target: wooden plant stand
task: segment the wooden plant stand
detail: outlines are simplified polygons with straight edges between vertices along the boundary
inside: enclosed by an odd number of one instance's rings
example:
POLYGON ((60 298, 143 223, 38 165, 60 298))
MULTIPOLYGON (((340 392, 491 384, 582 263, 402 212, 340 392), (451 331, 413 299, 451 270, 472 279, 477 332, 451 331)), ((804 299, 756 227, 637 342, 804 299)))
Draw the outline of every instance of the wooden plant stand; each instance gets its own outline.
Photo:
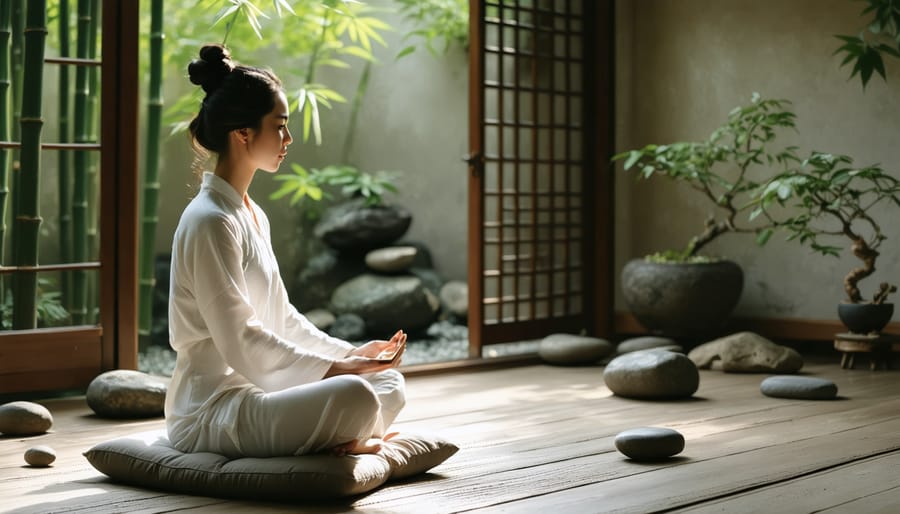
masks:
POLYGON ((900 334, 867 334, 839 333, 835 335, 834 344, 835 349, 842 352, 841 369, 852 369, 854 365, 854 358, 857 353, 870 353, 870 370, 875 371, 883 362, 885 369, 890 369, 891 352, 900 352, 900 334))

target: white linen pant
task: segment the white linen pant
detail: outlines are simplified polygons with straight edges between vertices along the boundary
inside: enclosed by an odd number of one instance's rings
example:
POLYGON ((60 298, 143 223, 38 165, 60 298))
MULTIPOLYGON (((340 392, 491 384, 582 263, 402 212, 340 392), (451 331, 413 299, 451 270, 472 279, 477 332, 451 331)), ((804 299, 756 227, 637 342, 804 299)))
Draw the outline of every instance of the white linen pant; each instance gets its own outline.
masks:
POLYGON ((298 455, 318 452, 356 439, 362 441, 383 435, 405 404, 405 382, 401 373, 392 368, 378 373, 363 375, 340 375, 270 393, 257 391, 243 398, 237 417, 228 433, 210 434, 205 438, 213 447, 204 450, 231 456, 264 457, 298 455))

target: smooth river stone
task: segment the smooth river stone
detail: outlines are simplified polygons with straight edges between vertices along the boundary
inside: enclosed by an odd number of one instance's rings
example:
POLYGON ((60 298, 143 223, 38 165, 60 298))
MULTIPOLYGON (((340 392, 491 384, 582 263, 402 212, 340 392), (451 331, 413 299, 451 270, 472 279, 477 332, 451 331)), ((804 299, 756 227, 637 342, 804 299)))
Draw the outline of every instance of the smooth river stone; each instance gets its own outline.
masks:
POLYGON ((546 336, 539 345, 538 354, 546 363, 563 366, 588 365, 594 364, 613 352, 613 345, 604 339, 568 334, 559 333, 546 336))
POLYGON ((614 440, 614 444, 619 451, 632 459, 641 461, 660 460, 676 455, 684 449, 685 441, 683 435, 672 429, 656 427, 643 427, 626 430, 617 434, 614 440))
POLYGON ((616 395, 629 398, 644 399, 677 399, 690 397, 698 390, 700 377, 698 370, 692 361, 682 354, 656 349, 649 349, 624 354, 613 359, 605 368, 603 377, 607 387, 616 395))
POLYGON ((49 430, 53 422, 53 418, 49 410, 40 404, 26 401, 15 401, 0 405, 0 433, 7 435, 33 435, 45 433, 49 430))
POLYGON ((815 400, 830 400, 835 399, 838 390, 836 384, 830 380, 822 378, 788 375, 770 376, 761 382, 760 389, 763 395, 781 398, 815 400))
POLYGON ((30 465, 36 467, 46 467, 53 463, 56 459, 56 452, 48 446, 42 446, 37 446, 27 449, 24 455, 24 460, 30 465))

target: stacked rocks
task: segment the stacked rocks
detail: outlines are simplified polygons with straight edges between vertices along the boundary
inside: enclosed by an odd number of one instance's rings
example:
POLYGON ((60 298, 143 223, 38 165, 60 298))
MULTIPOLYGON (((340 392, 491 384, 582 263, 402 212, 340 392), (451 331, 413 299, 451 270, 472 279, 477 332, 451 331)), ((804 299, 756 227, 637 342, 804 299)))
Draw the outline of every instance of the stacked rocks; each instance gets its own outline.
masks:
POLYGON ((423 244, 398 242, 411 225, 412 215, 406 208, 394 205, 366 206, 362 200, 355 200, 328 208, 313 232, 327 246, 323 251, 313 256, 298 274, 291 291, 291 302, 302 312, 315 311, 315 324, 336 337, 353 341, 373 337, 385 337, 400 327, 411 333, 425 333, 431 324, 440 319, 463 319, 467 310, 467 285, 460 282, 445 282, 433 268, 430 252, 423 244), (332 313, 331 317, 324 315, 323 310, 332 313))

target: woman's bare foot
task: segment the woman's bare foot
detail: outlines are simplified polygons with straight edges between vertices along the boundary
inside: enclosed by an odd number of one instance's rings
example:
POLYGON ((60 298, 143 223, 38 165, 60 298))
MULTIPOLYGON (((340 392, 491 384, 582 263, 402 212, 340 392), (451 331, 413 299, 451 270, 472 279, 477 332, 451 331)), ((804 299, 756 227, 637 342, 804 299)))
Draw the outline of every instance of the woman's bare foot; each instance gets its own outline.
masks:
POLYGON ((366 454, 373 454, 379 452, 381 449, 381 444, 382 440, 377 438, 373 438, 362 442, 356 439, 346 443, 336 446, 329 451, 336 456, 340 456, 366 454))

